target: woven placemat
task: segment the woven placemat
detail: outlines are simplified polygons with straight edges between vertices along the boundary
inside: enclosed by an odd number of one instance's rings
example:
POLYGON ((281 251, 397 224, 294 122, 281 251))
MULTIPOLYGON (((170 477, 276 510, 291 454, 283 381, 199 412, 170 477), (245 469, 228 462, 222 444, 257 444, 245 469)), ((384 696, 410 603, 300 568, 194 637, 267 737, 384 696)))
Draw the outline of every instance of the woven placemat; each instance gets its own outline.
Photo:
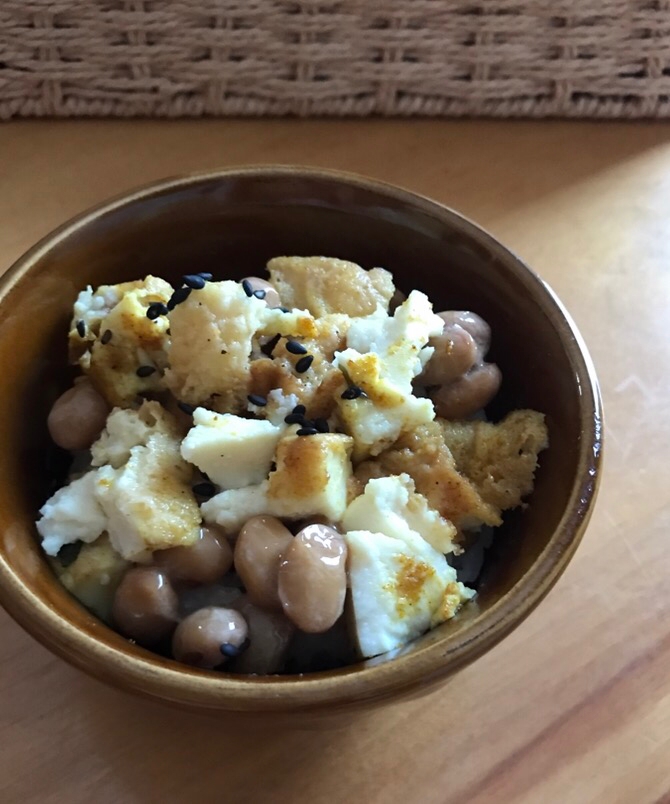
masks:
POLYGON ((670 109, 670 0, 552 0, 460 2, 453 0, 344 0, 337 2, 262 0, 174 0, 118 0, 85 2, 0 0, 0 118, 43 116, 359 115, 447 115, 623 117, 666 117, 670 109))

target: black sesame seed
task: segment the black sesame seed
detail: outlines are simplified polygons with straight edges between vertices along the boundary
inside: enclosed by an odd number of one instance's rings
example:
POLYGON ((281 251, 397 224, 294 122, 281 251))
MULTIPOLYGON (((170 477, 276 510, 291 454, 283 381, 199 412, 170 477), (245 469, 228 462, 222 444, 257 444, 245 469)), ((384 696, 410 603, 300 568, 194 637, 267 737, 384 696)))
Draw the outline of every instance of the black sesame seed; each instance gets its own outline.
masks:
POLYGON ((363 395, 362 389, 358 386, 352 385, 345 390, 341 395, 341 398, 347 400, 353 400, 363 395))
POLYGON ((192 415, 195 410, 195 406, 185 402, 177 401, 177 406, 181 411, 188 415, 192 415))
POLYGON ((315 427, 306 425, 299 429, 296 434, 299 436, 306 436, 315 435, 319 432, 315 427))
POLYGON ((284 420, 288 424, 297 424, 302 425, 305 423, 304 414, 296 413, 291 413, 286 416, 284 420))
POLYGON ((287 351, 293 354, 298 355, 303 355, 307 354, 307 348, 302 344, 294 340, 288 340, 286 346, 287 351))
POLYGON ((205 284, 205 279, 199 275, 195 274, 196 275, 184 275, 182 278, 183 284, 192 289, 198 290, 203 288, 205 284))
POLYGON ((113 336, 112 330, 108 329, 102 334, 100 341, 104 345, 108 343, 109 343, 113 336))
POLYGON ((206 272, 200 272, 196 275, 207 281, 212 281, 213 277, 212 273, 206 272))
POLYGON ((210 482, 201 482, 192 486, 192 490, 195 495, 202 497, 212 497, 216 492, 216 487, 210 482))
POLYGON ((141 378, 145 378, 150 376, 156 372, 156 367, 148 365, 145 365, 138 367, 136 371, 136 375, 141 378))
POLYGON ((187 299, 190 294, 192 289, 188 286, 176 289, 167 304, 168 310, 172 310, 179 304, 183 302, 187 299))
POLYGON ((288 308, 284 307, 279 307, 278 309, 283 313, 289 313, 292 311, 288 308))
POLYGON ((242 281, 242 286, 246 295, 250 297, 254 294, 253 287, 248 279, 246 279, 242 281))
POLYGON ((277 335, 267 342, 260 347, 260 351, 267 356, 271 358, 274 349, 280 339, 280 335, 277 335))
POLYGON ((298 404, 293 408, 292 413, 294 414, 298 414, 303 415, 306 413, 306 409, 305 405, 301 404, 298 404))
POLYGON ((326 419, 322 418, 316 418, 313 423, 314 427, 321 433, 329 433, 329 425, 326 419))
POLYGON ((76 328, 77 332, 81 338, 84 338, 86 334, 86 326, 84 321, 83 320, 79 320, 76 325, 76 328))
POLYGON ((263 407, 267 405, 267 397, 257 394, 249 394, 247 397, 248 401, 253 405, 263 407))
POLYGON ((168 306, 160 302, 151 303, 147 309, 146 315, 149 320, 156 320, 159 316, 167 314, 168 310, 168 306))
POLYGON ((258 299, 261 300, 265 299, 267 291, 263 289, 258 289, 253 292, 253 296, 258 299))
POLYGON ((303 373, 307 371, 310 367, 314 359, 313 355, 306 355, 299 359, 295 365, 295 370, 299 373, 303 373))

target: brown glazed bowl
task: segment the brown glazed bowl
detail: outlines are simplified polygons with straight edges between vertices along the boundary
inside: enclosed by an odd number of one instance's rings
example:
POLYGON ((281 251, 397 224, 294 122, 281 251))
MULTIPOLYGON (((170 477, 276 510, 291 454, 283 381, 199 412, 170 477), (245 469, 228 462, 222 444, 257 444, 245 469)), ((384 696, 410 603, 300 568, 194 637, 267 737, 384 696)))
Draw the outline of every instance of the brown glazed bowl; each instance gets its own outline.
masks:
POLYGON ((85 672, 126 690, 193 709, 250 712, 329 713, 424 690, 482 655, 525 619, 565 570, 586 528, 596 494, 602 443, 600 398, 593 366, 578 331, 549 287, 494 238, 452 210, 404 190, 351 175, 298 168, 257 167, 176 178, 130 193, 78 217, 41 241, 0 279, 0 363, 3 388, 0 404, 0 602, 21 625, 48 648, 85 672), (528 507, 507 516, 485 563, 478 598, 457 617, 397 652, 334 671, 297 676, 245 677, 190 669, 133 645, 86 611, 57 581, 41 553, 34 526, 37 510, 50 492, 50 448, 45 420, 53 400, 72 380, 66 364, 66 331, 74 298, 83 286, 126 281, 152 273, 173 280, 187 272, 210 271, 219 279, 259 274, 270 257, 289 254, 334 256, 391 270, 401 290, 422 289, 439 309, 471 309, 482 315, 493 327, 492 359, 503 369, 503 386, 490 411, 493 419, 516 407, 530 407, 546 413, 550 436, 528 507))

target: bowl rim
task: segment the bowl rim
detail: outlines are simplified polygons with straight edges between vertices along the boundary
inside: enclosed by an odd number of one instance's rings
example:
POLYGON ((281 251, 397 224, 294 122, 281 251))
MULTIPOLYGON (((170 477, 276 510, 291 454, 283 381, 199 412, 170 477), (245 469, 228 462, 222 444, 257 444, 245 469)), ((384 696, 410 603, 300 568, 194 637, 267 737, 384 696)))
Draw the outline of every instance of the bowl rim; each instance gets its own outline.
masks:
POLYGON ((308 710, 325 705, 340 707, 409 692, 419 684, 428 686, 476 659, 520 624, 549 592, 567 566, 579 544, 591 515, 600 481, 603 439, 602 403, 594 365, 577 326, 550 286, 515 254, 482 227, 450 207, 415 192, 352 172, 299 166, 267 164, 200 171, 161 179, 115 196, 71 217, 17 259, 0 278, 0 308, 13 288, 47 252, 90 223, 125 206, 200 183, 249 178, 298 178, 342 184, 374 193, 404 203, 460 232, 467 239, 482 245, 538 297, 567 352, 580 391, 580 415, 581 433, 577 460, 578 472, 566 508, 546 547, 516 585, 491 606, 484 615, 462 634, 458 629, 433 643, 378 664, 354 665, 338 670, 299 676, 239 676, 191 670, 142 649, 124 652, 85 633, 25 587, 4 556, 0 556, 0 602, 17 623, 53 652, 89 674, 130 691, 193 708, 259 712, 308 710))

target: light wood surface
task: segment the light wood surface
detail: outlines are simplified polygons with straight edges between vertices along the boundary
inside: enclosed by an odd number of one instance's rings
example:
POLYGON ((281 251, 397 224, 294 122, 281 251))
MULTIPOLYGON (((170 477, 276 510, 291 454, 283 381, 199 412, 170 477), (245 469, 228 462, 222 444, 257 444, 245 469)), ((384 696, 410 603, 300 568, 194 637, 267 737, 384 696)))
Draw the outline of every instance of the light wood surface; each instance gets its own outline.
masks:
POLYGON ((604 478, 596 510, 584 541, 567 572, 541 607, 502 644, 428 697, 366 713, 342 727, 278 733, 272 730, 241 731, 218 719, 176 712, 109 689, 55 659, 0 612, 0 802, 29 802, 471 802, 643 804, 670 800, 670 327, 670 126, 655 124, 428 122, 211 121, 207 122, 68 122, 11 123, 0 128, 0 266, 2 270, 46 232, 83 208, 139 184, 183 171, 257 162, 299 163, 352 170, 399 184, 452 205, 485 226, 528 261, 553 286, 575 317, 593 354, 603 388, 607 428, 604 478))

